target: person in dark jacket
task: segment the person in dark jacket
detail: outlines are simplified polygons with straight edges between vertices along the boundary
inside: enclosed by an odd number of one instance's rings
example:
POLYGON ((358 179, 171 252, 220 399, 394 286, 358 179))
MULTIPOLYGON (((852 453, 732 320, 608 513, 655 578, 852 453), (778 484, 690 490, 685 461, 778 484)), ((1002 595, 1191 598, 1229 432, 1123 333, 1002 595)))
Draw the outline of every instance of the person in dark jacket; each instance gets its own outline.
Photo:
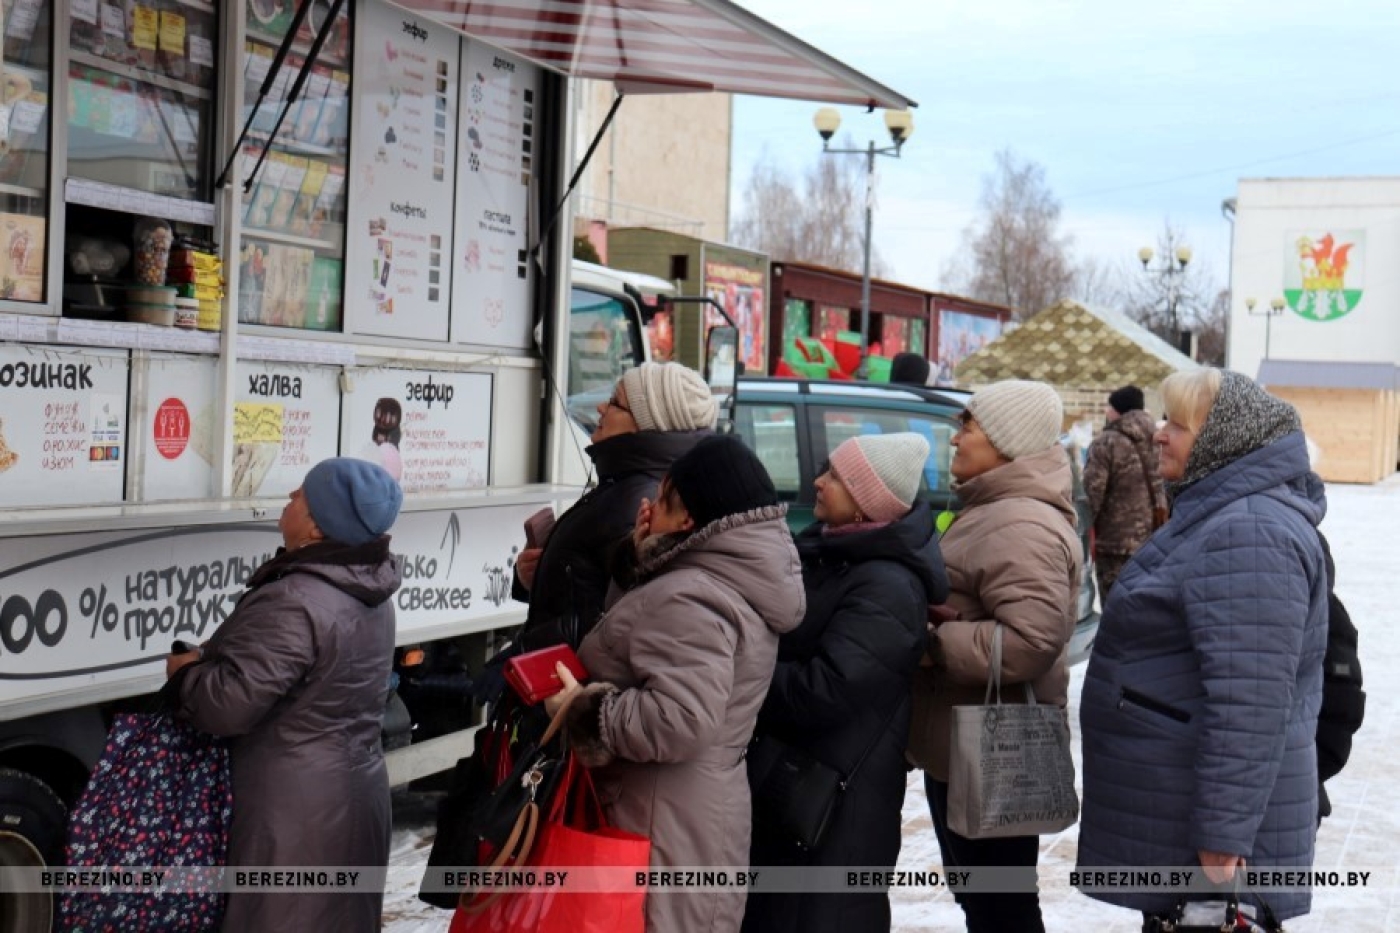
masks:
POLYGON ((623 374, 610 398, 598 407, 599 422, 586 451, 598 469, 598 483, 560 517, 543 548, 525 548, 517 559, 513 598, 530 603, 526 623, 517 641, 518 650, 533 651, 566 641, 576 649, 602 613, 609 585, 609 553, 614 544, 630 535, 641 500, 655 496, 660 479, 672 463, 713 431, 718 407, 708 385, 698 373, 677 363, 645 363, 623 374))
MULTIPOLYGON (((167 661, 168 689, 178 716, 207 733, 229 737, 234 806, 227 859, 228 866, 388 866, 391 825, 389 783, 380 743, 381 718, 387 701, 396 616, 391 599, 401 584, 401 569, 386 533, 398 515, 403 495, 397 482, 379 465, 358 459, 332 458, 313 467, 285 507, 279 523, 285 546, 254 572, 238 606, 201 650, 171 656, 167 661)), ((301 894, 278 890, 230 895, 222 929, 228 933, 301 933, 312 930, 367 933, 380 930, 382 890, 371 877, 369 891, 301 894)))
MULTIPOLYGON (((825 834, 816 849, 801 849, 756 801, 751 865, 894 867, 901 845, 901 814, 907 774, 905 748, 909 732, 912 678, 926 647, 928 607, 947 598, 948 588, 930 506, 916 498, 930 445, 918 434, 902 433, 854 438, 841 444, 831 456, 830 468, 816 479, 816 523, 797 536, 808 609, 800 626, 780 638, 777 669, 759 718, 758 730, 827 764, 849 780, 825 834)), ((849 933, 890 930, 891 917, 887 892, 875 890, 836 894, 767 894, 750 896, 743 928, 751 933, 838 931, 849 933)))
MULTIPOLYGON (((1200 865, 1209 881, 1226 883, 1245 862, 1251 870, 1310 869, 1314 856, 1318 779, 1315 742, 1327 631, 1327 572, 1317 526, 1327 509, 1321 480, 1311 471, 1297 412, 1242 374, 1205 368, 1171 375, 1161 386, 1168 420, 1155 436, 1173 505, 1171 517, 1128 562, 1107 601, 1082 690, 1083 798, 1078 854, 1080 869, 1200 865)), ((1158 917, 1173 911, 1178 893, 1088 889, 1089 896, 1158 917)), ((1310 893, 1297 888, 1269 892, 1267 900, 1280 922, 1309 912, 1310 893)), ((1242 897, 1259 903, 1247 888, 1242 897)))
POLYGON ((1094 559, 1101 601, 1105 600, 1122 567, 1154 530, 1154 508, 1167 506, 1159 470, 1157 453, 1152 438, 1156 430, 1155 420, 1144 410, 1144 394, 1137 386, 1128 385, 1109 394, 1105 429, 1090 444, 1083 473, 1083 483, 1093 517, 1095 534, 1094 559))
POLYGON ((929 361, 918 353, 906 352, 897 353, 892 360, 889 380, 891 384, 902 385, 928 386, 931 369, 929 361))
POLYGON ((1365 709, 1362 670, 1359 659, 1359 633, 1348 612, 1335 592, 1336 569, 1327 539, 1319 534, 1324 556, 1328 585, 1328 635, 1324 663, 1323 698, 1319 711, 1316 738, 1318 766, 1318 821, 1331 814, 1331 804, 1323 783, 1342 771, 1350 755, 1354 735, 1362 725, 1365 709))

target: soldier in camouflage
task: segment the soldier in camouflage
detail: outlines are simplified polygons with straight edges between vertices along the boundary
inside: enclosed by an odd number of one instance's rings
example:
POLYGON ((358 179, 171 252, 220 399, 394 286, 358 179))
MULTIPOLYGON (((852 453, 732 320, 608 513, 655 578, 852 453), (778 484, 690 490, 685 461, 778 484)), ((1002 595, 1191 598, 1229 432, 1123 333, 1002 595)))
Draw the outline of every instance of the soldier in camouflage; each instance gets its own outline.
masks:
POLYGON ((1094 556, 1101 601, 1106 601, 1110 589, 1124 565, 1154 531, 1154 507, 1166 507, 1166 497, 1159 472, 1157 451, 1152 441, 1156 423, 1144 409, 1144 395, 1139 387, 1128 385, 1110 393, 1106 410, 1107 425, 1089 447, 1083 480, 1094 522, 1095 538, 1094 556))

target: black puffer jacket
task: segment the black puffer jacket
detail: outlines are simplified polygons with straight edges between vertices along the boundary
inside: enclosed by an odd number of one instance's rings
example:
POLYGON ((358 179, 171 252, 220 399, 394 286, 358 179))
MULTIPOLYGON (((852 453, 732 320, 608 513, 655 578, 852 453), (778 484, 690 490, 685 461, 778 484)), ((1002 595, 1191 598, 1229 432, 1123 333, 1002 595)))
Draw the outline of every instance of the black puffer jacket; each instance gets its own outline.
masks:
POLYGON ((531 590, 526 590, 516 578, 512 596, 529 605, 526 623, 518 641, 521 651, 532 651, 569 640, 576 649, 602 613, 609 584, 608 560, 613 544, 631 534, 642 497, 654 499, 660 481, 672 462, 712 432, 646 432, 618 435, 586 448, 597 469, 598 483, 559 518, 540 559, 531 590))
MULTIPOLYGON (((945 601, 949 589, 928 504, 920 503, 902 520, 871 531, 826 535, 819 524, 803 531, 796 540, 801 561, 808 608, 801 626, 780 638, 778 665, 757 728, 803 750, 848 776, 870 750, 840 801, 826 835, 817 850, 801 851, 755 812, 751 865, 894 866, 898 857, 907 767, 904 752, 909 732, 912 676, 925 649, 928 605, 945 601)), ((884 892, 833 895, 751 895, 744 923, 744 931, 841 931, 845 933, 890 929, 889 903, 884 892)))

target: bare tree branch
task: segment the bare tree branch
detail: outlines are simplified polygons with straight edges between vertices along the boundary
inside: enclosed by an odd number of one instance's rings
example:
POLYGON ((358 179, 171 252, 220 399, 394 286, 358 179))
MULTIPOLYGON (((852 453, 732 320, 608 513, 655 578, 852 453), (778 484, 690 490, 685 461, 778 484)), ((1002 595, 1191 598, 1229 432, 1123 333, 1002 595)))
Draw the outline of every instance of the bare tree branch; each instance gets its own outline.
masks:
MULTIPOLYGON (((805 262, 860 274, 863 268, 866 162, 858 156, 834 154, 819 157, 802 177, 794 177, 780 169, 766 151, 755 164, 746 185, 741 208, 731 226, 730 239, 736 245, 765 253, 774 260, 805 262)), ((887 267, 872 248, 872 276, 886 275, 887 267)), ((840 143, 838 148, 856 148, 849 136, 840 143)))
POLYGON ((1021 162, 1009 149, 997 153, 994 172, 984 177, 979 205, 983 215, 968 228, 964 237, 970 245, 967 264, 954 263, 944 268, 944 277, 952 289, 971 297, 1011 307, 1019 321, 1075 293, 1076 270, 1071 258, 1072 237, 1059 231, 1061 207, 1048 186, 1043 167, 1031 161, 1021 162))

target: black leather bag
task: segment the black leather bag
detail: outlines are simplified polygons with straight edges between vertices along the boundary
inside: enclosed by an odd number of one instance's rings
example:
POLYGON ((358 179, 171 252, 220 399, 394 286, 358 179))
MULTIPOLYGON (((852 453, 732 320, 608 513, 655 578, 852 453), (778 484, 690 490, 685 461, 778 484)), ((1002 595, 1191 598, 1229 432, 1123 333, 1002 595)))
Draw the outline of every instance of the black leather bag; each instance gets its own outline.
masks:
POLYGON ((457 908, 459 895, 436 883, 446 869, 480 866, 483 852, 498 848, 506 841, 522 810, 532 800, 547 800, 561 774, 562 738, 543 737, 548 721, 541 710, 524 707, 514 701, 497 703, 488 722, 475 733, 473 754, 457 761, 448 791, 437 807, 435 834, 418 898, 433 906, 449 910, 457 908), (544 779, 532 787, 521 780, 531 770, 538 770, 544 779), (498 781, 497 773, 506 775, 498 781))
POLYGON ((814 849, 819 845, 828 827, 840 796, 846 786, 846 780, 838 771, 807 754, 769 735, 760 735, 753 740, 746 755, 756 817, 777 828, 804 849, 814 849))

